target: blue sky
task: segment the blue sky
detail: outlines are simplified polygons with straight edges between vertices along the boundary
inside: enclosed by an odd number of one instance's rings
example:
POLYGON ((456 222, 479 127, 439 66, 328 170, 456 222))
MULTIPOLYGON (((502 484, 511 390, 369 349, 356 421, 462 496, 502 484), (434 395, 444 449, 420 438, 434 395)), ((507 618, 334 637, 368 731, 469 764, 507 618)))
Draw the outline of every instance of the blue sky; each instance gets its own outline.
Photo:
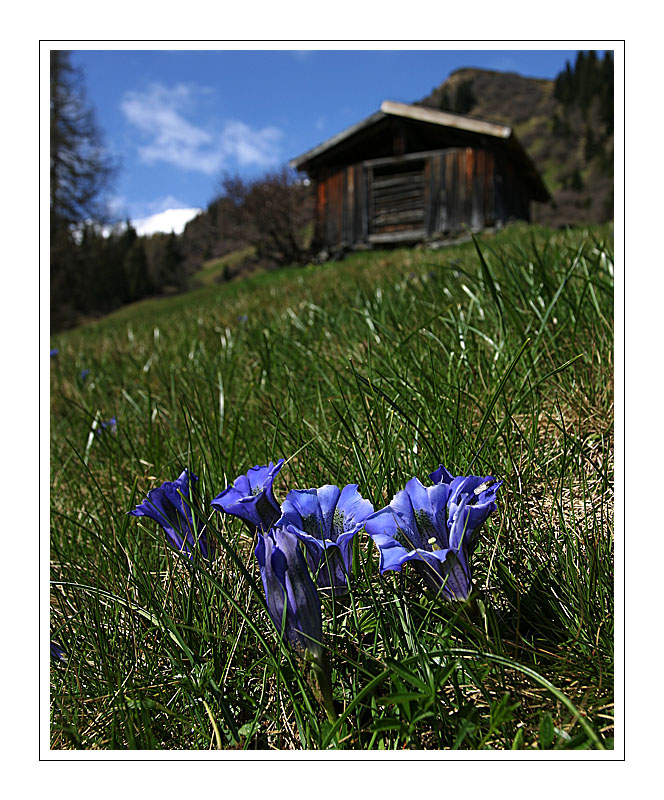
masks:
POLYGON ((553 78, 576 56, 576 50, 327 50, 72 50, 72 63, 83 68, 88 100, 94 108, 107 145, 122 167, 114 184, 113 209, 118 216, 139 220, 173 208, 204 208, 215 196, 223 170, 252 178, 277 167, 375 111, 386 98, 407 103, 421 99, 456 69, 469 66, 516 72, 530 77, 553 78))

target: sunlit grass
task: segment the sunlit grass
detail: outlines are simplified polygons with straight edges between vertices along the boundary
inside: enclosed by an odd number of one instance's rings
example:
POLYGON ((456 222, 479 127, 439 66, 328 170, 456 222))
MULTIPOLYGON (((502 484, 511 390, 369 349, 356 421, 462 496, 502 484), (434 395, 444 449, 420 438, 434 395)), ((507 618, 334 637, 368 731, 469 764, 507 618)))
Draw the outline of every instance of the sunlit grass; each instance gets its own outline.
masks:
POLYGON ((417 249, 355 254, 342 262, 284 270, 120 310, 106 320, 54 338, 60 354, 52 360, 52 638, 64 647, 68 661, 53 664, 52 746, 56 748, 595 748, 612 746, 613 551, 613 283, 610 229, 554 232, 520 226, 492 237, 437 251, 417 249), (415 474, 422 480, 442 462, 454 473, 492 474, 503 479, 498 510, 485 527, 475 562, 475 584, 483 593, 481 602, 460 608, 427 596, 413 570, 378 576, 378 556, 366 535, 357 537, 352 596, 322 601, 340 721, 331 726, 291 656, 279 643, 265 610, 251 542, 241 524, 210 511, 209 503, 237 474, 281 456, 289 461, 274 483, 277 500, 293 488, 352 483, 379 509, 415 474), (200 477, 197 491, 221 555, 212 565, 190 565, 167 547, 160 528, 126 515, 154 485, 176 478, 185 467, 200 477), (93 422, 117 417, 117 434, 90 435, 93 422))

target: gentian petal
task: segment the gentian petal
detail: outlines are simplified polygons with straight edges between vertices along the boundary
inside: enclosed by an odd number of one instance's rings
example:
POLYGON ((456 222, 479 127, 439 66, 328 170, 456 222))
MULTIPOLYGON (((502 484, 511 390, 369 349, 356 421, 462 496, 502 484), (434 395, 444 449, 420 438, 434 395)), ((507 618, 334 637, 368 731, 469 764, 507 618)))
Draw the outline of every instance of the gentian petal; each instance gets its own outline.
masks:
POLYGON ((275 465, 271 460, 266 467, 258 466, 253 467, 248 470, 247 476, 253 491, 262 490, 265 494, 270 504, 277 510, 279 510, 279 506, 274 496, 273 489, 273 482, 275 477, 284 465, 285 461, 282 457, 275 465))
POLYGON ((380 549, 380 562, 379 567, 381 575, 386 571, 400 571, 403 565, 408 562, 414 560, 419 559, 419 550, 407 550, 396 542, 386 542, 380 549))
POLYGON ((335 532, 337 542, 347 569, 350 573, 352 558, 350 547, 355 536, 363 527, 366 520, 374 511, 373 504, 362 497, 358 490, 357 484, 349 484, 342 489, 337 504, 333 524, 339 527, 341 531, 335 532))
POLYGON ((282 514, 274 527, 284 526, 302 541, 307 551, 307 561, 320 589, 339 593, 347 591, 347 579, 352 567, 352 550, 350 546, 353 538, 361 528, 365 519, 373 510, 372 504, 362 498, 355 484, 349 484, 342 490, 333 485, 325 485, 316 489, 294 490, 289 492, 282 505, 282 514))
POLYGON ((211 503, 212 507, 222 512, 240 518, 249 528, 252 533, 258 530, 267 531, 276 522, 280 515, 280 510, 273 493, 273 480, 284 464, 284 459, 280 459, 275 465, 271 462, 263 466, 255 466, 249 469, 247 473, 236 478, 233 483, 220 493, 211 503))
POLYGON ((285 555, 287 567, 285 577, 288 599, 294 614, 296 637, 303 647, 312 652, 321 652, 322 632, 322 620, 320 600, 314 584, 309 574, 303 554, 296 538, 282 529, 275 529, 274 534, 278 549, 285 555))
POLYGON ((373 504, 369 501, 363 498, 359 492, 357 484, 348 484, 341 491, 337 504, 337 509, 343 512, 343 527, 344 533, 355 529, 359 530, 368 516, 372 514, 374 510, 373 504))
POLYGON ((479 536, 479 530, 489 516, 497 507, 493 501, 479 505, 470 505, 470 499, 467 494, 456 509, 454 517, 450 522, 450 547, 455 550, 459 550, 463 545, 471 554, 479 536))
POLYGON ((407 555, 416 551, 404 536, 400 527, 404 523, 390 505, 370 515, 365 521, 364 526, 367 532, 379 549, 381 559, 380 566, 380 571, 400 569, 407 555))
MULTIPOLYGON (((255 555, 259 564, 259 568, 264 589, 268 611, 276 627, 281 631, 286 596, 283 577, 286 567, 285 563, 281 567, 277 559, 273 560, 273 550, 279 552, 273 537, 268 534, 264 535, 259 532, 255 555)), ((285 557, 281 553, 281 557, 285 562, 285 557)))
POLYGON ((453 479, 450 489, 449 505, 450 519, 454 516, 456 509, 461 502, 464 496, 468 495, 470 499, 471 504, 488 501, 495 499, 497 489, 502 485, 502 481, 496 484, 492 476, 481 477, 479 476, 460 476, 453 479), (481 490, 478 495, 477 489, 481 490), (485 484, 487 488, 483 489, 485 484))
POLYGON ((450 549, 420 553, 420 559, 416 566, 418 572, 430 588, 437 592, 439 591, 448 599, 461 601, 467 599, 472 589, 471 577, 463 551, 456 553, 450 549))
POLYGON ((431 502, 430 501, 427 490, 416 476, 406 483, 405 490, 409 497, 413 509, 430 511, 431 502))
POLYGON ((433 472, 429 476, 433 483, 436 484, 442 483, 445 484, 449 484, 453 481, 453 477, 449 471, 441 464, 440 464, 438 468, 433 472))
POLYGON ((290 524, 317 540, 323 540, 326 536, 324 519, 317 488, 302 490, 291 490, 283 501, 281 510, 282 514, 275 525, 279 526, 290 524))
POLYGON ((322 538, 336 541, 335 531, 333 531, 333 522, 339 498, 341 493, 339 488, 334 485, 324 485, 316 490, 322 521, 322 538))
POLYGON ((431 539, 435 538, 437 547, 444 548, 448 546, 447 513, 446 509, 449 491, 448 484, 438 484, 431 487, 424 487, 416 477, 406 484, 406 490, 410 497, 419 536, 418 547, 429 549, 426 545, 431 544, 431 539))
POLYGON ((408 549, 414 549, 423 546, 424 542, 418 531, 417 523, 409 491, 404 489, 396 493, 388 507, 395 520, 395 529, 398 540, 408 549))

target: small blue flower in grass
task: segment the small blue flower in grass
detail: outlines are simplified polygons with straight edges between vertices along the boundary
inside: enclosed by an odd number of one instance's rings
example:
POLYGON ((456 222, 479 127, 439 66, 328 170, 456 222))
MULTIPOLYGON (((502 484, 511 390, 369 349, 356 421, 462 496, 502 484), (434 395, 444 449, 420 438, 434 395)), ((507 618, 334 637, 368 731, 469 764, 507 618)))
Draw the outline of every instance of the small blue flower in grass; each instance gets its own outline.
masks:
POLYGON ((67 659, 66 655, 62 647, 52 640, 50 643, 50 653, 51 657, 57 661, 66 661, 67 659))
POLYGON ((441 465, 430 477, 438 483, 427 488, 416 478, 412 478, 401 491, 396 494, 391 503, 371 516, 365 523, 365 528, 380 550, 380 571, 401 570, 404 563, 411 561, 428 586, 448 599, 463 600, 468 598, 472 589, 472 576, 469 562, 478 540, 480 527, 496 508, 495 500, 496 492, 502 482, 496 483, 492 477, 462 476, 454 477, 441 465))
POLYGON ((298 655, 322 665, 324 657, 324 648, 322 642, 322 620, 320 600, 315 586, 308 571, 297 537, 282 528, 274 527, 265 534, 258 532, 258 541, 255 551, 265 592, 267 608, 272 621, 298 655))
POLYGON ((95 435, 100 436, 104 433, 110 433, 117 436, 117 420, 114 416, 107 421, 101 421, 98 426, 95 430, 95 435))
POLYGON ((86 368, 80 371, 80 381, 85 382, 90 373, 90 368, 86 368))
POLYGON ((193 521, 189 481, 195 484, 199 478, 185 469, 176 481, 164 482, 160 487, 150 490, 144 502, 128 513, 133 516, 151 518, 161 526, 174 547, 187 555, 191 558, 197 544, 204 559, 214 554, 208 545, 204 524, 201 520, 196 526, 193 521))
POLYGON ((285 463, 283 458, 275 464, 271 462, 263 466, 255 466, 249 469, 247 473, 236 478, 234 482, 217 496, 211 503, 212 507, 220 511, 237 517, 243 520, 252 533, 259 531, 267 532, 277 520, 281 513, 279 506, 274 497, 272 486, 275 477, 285 463))
POLYGON ((50 357, 56 357, 59 353, 59 349, 57 348, 53 348, 51 349, 50 350, 50 357))
POLYGON ((285 527, 302 541, 306 548, 309 567, 316 578, 319 589, 340 593, 347 590, 347 576, 351 574, 352 560, 352 540, 362 528, 365 520, 374 512, 373 505, 359 494, 357 484, 349 484, 341 490, 336 486, 328 485, 315 489, 290 491, 282 504, 282 514, 276 524, 285 527))

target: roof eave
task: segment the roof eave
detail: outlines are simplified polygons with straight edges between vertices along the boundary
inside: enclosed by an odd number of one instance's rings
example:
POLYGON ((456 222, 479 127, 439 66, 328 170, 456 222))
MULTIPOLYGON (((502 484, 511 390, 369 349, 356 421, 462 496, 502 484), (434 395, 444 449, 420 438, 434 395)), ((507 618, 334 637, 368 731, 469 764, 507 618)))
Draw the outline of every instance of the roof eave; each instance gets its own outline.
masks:
POLYGON ((508 139, 512 133, 512 127, 503 124, 438 110, 423 106, 412 105, 386 100, 381 105, 381 111, 387 114, 457 129, 470 132, 477 133, 502 139, 508 139))

